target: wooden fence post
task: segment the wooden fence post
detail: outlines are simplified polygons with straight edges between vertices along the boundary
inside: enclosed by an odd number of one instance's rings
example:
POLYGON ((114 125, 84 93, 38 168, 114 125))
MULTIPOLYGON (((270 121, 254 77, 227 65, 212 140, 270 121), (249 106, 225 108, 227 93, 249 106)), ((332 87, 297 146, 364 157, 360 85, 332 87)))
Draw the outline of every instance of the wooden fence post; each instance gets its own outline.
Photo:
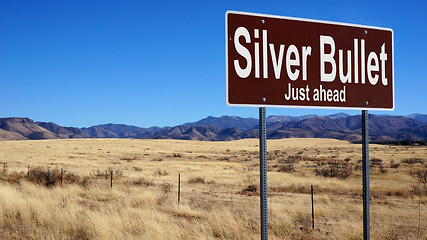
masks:
POLYGON ((113 171, 111 171, 111 176, 110 185, 111 189, 113 185, 113 171))
POLYGON ((314 230, 314 209, 313 194, 313 185, 311 185, 311 199, 312 215, 312 227, 314 230))
POLYGON ((178 180, 178 207, 180 204, 180 175, 179 173, 178 180))

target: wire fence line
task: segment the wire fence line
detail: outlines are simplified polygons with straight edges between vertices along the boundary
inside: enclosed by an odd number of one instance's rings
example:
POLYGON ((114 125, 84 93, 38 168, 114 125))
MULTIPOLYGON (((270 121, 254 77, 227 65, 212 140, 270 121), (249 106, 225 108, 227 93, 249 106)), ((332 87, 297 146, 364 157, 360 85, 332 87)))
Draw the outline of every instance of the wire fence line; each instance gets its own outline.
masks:
MULTIPOLYGON (((371 207, 371 224, 376 225, 390 225, 390 223, 400 227, 404 227, 422 230, 427 230, 427 206, 423 203, 407 202, 406 200, 403 204, 402 199, 388 197, 387 202, 392 208, 397 205, 406 210, 407 215, 378 212, 377 207, 386 205, 379 203, 372 202, 371 207), (382 222, 377 222, 376 217, 381 217, 390 221, 382 222), (393 220, 402 220, 397 223, 393 220), (408 225, 410 221, 414 225, 408 225)), ((328 199, 329 203, 322 202, 323 196, 329 196, 324 192, 314 195, 319 197, 320 201, 315 197, 314 203, 315 209, 314 213, 317 224, 330 224, 329 220, 342 218, 342 216, 350 214, 362 216, 363 212, 361 203, 359 211, 352 206, 349 209, 349 204, 357 204, 362 200, 354 196, 335 196, 328 199), (340 204, 346 207, 340 208, 340 204), (330 203, 334 203, 332 206, 330 203)), ((47 169, 57 169, 73 170, 77 167, 64 164, 45 165, 41 164, 31 164, 20 162, 0 162, 0 177, 2 172, 13 172, 11 171, 21 172, 25 174, 32 169, 40 168, 47 169)), ((248 197, 241 195, 237 195, 229 199, 222 197, 215 196, 207 192, 203 192, 198 195, 206 195, 209 199, 203 199, 199 197, 197 201, 201 202, 216 201, 225 203, 226 202, 233 204, 237 202, 250 202, 258 205, 260 200, 256 197, 248 197)), ((303 195, 307 195, 307 199, 304 204, 298 204, 294 202, 289 202, 285 212, 296 215, 301 214, 311 216, 311 207, 309 197, 309 193, 298 193, 303 195)), ((280 195, 276 195, 270 193, 270 204, 283 204, 282 200, 288 196, 280 195)), ((186 190, 184 185, 181 190, 182 197, 191 196, 194 198, 194 192, 191 190, 186 190)), ((270 205, 269 212, 275 213, 276 210, 270 205)), ((235 195, 237 192, 225 192, 226 194, 235 195)), ((90 171, 82 174, 91 175, 90 171)), ((106 176, 110 172, 106 170, 106 176)), ((115 167, 113 164, 111 167, 115 167)))
MULTIPOLYGON (((390 225, 390 223, 384 222, 378 222, 374 219, 379 216, 392 217, 399 219, 403 218, 414 222, 414 225, 406 225, 402 223, 394 224, 400 227, 405 227, 417 229, 427 230, 427 222, 425 223, 427 216, 419 218, 407 216, 378 213, 376 213, 371 211, 371 224, 375 225, 377 224, 386 225, 390 225), (418 226, 419 222, 422 223, 421 227, 418 226)), ((327 219, 336 218, 341 218, 341 216, 349 213, 355 213, 361 217, 363 213, 362 208, 360 211, 344 209, 337 208, 323 205, 321 210, 332 210, 340 214, 325 214, 319 213, 315 211, 316 221, 315 219, 316 224, 331 224, 327 219)), ((308 205, 298 205, 294 204, 288 206, 290 207, 286 209, 286 213, 292 214, 296 216, 302 214, 308 216, 312 216, 308 205), (306 211, 296 211, 291 209, 303 209, 306 208, 306 211)), ((232 200, 222 199, 217 199, 215 200, 221 202, 234 203, 237 201, 251 202, 256 203, 260 200, 256 199, 236 199, 232 200)), ((213 201, 208 199, 200 199, 197 201, 204 202, 208 202, 213 201)), ((277 213, 273 210, 269 209, 269 213, 278 214, 283 214, 283 212, 277 213)), ((426 205, 421 205, 423 209, 420 211, 425 211, 426 205)))
MULTIPOLYGON (((0 174, 7 171, 10 172, 15 171, 13 172, 20 173, 26 173, 31 170, 36 169, 58 170, 63 169, 64 171, 71 172, 84 176, 85 175, 90 175, 97 171, 99 171, 99 168, 94 167, 94 169, 88 172, 82 172, 79 168, 78 166, 66 164, 44 164, 34 163, 12 162, 0 162, 0 174)), ((107 168, 101 171, 108 171, 108 173, 113 169, 118 169, 120 168, 113 164, 109 164, 107 168)))

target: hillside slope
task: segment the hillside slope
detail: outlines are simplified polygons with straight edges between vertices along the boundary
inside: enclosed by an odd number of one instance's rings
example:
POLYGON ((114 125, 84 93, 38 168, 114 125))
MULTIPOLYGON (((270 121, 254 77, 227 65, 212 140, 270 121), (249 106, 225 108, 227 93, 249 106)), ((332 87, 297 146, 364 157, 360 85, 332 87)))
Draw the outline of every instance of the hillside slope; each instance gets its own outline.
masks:
MULTIPOLYGON (((143 128, 122 124, 103 124, 86 128, 66 127, 50 122, 35 122, 28 118, 0 118, 0 140, 52 139, 61 138, 125 138, 148 139, 177 139, 211 141, 233 140, 258 137, 258 120, 253 118, 244 118, 233 116, 212 117, 212 116, 196 122, 188 123, 172 127, 157 127, 143 128)), ((267 118, 267 136, 272 139, 291 138, 331 138, 350 141, 361 141, 361 116, 352 116, 340 113, 328 116, 305 115, 300 117, 286 116, 271 116, 267 118)), ((407 139, 415 141, 427 141, 427 124, 413 117, 382 115, 369 115, 369 132, 371 141, 395 141, 407 139)))

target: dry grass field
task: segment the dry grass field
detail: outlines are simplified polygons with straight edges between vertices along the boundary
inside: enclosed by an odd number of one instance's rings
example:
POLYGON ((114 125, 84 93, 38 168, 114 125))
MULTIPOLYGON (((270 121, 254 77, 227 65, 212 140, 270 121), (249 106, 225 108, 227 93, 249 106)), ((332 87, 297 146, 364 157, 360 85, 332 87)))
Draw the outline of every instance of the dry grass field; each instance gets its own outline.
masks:
MULTIPOLYGON (((0 239, 260 239, 258 139, 250 139, 227 142, 209 142, 165 140, 103 139, 65 139, 67 140, 0 141, 0 239), (177 204, 178 173, 181 177, 181 202, 177 204), (110 175, 113 171, 113 186, 110 188, 110 175), (60 183, 61 168, 63 172, 63 184, 60 183)), ((362 239, 362 208, 361 145, 330 139, 285 139, 281 140, 268 140, 268 181, 269 239, 362 239), (310 189, 311 184, 314 188, 315 229, 311 225, 311 212, 310 189)), ((427 167, 427 146, 391 146, 370 144, 371 234, 372 239, 427 239, 427 187, 410 174, 417 170, 425 171, 427 167)))

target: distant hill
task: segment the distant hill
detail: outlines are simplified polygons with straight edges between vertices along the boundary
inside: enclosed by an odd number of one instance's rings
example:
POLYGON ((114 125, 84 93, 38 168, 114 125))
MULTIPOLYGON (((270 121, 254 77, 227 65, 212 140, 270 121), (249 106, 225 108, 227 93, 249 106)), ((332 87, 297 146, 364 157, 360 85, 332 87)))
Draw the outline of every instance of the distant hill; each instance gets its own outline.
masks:
POLYGON ((409 115, 406 117, 411 118, 416 119, 422 122, 427 122, 427 114, 413 114, 409 115))
MULTIPOLYGON (((274 115, 270 116, 265 120, 268 122, 272 122, 291 121, 300 121, 305 120, 311 118, 318 118, 323 116, 320 116, 312 114, 313 115, 294 116, 282 116, 274 115)), ((336 113, 338 114, 334 114, 325 116, 333 119, 345 118, 350 116, 349 114, 343 113, 336 113)))
POLYGON ((243 131, 248 130, 252 128, 256 125, 258 124, 258 119, 252 118, 243 118, 235 116, 226 116, 216 117, 210 116, 208 117, 203 119, 196 122, 182 124, 185 126, 192 126, 209 125, 213 125, 222 128, 231 128, 235 127, 243 131))
POLYGON ((5 130, 1 129, 0 130, 0 140, 26 140, 27 138, 18 133, 5 130))
POLYGON ((2 130, 0 133, 0 139, 9 140, 13 140, 36 139, 47 139, 56 138, 55 134, 42 127, 41 127, 34 123, 34 121, 28 118, 0 118, 0 129, 2 130))
POLYGON ((90 137, 90 135, 85 133, 85 132, 78 128, 72 127, 63 127, 54 123, 50 122, 46 123, 47 122, 36 122, 35 124, 49 131, 56 136, 54 137, 57 138, 86 138, 90 137))
MULTIPOLYGON (((87 132, 96 132, 100 130, 104 131, 105 132, 103 133, 108 135, 108 137, 129 138, 136 138, 141 135, 159 131, 162 128, 156 127, 146 128, 142 128, 134 126, 122 124, 115 124, 109 123, 111 124, 106 124, 94 126, 89 128, 82 128, 82 131, 87 132)), ((90 136, 95 137, 95 135, 93 134, 89 134, 90 136)), ((96 137, 100 137, 102 136, 98 136, 96 137)))
POLYGON ((269 122, 275 122, 292 121, 300 121, 305 120, 309 118, 315 118, 319 117, 316 115, 312 115, 294 116, 285 116, 277 115, 274 115, 267 117, 266 121, 269 122))
MULTIPOLYGON (((61 138, 125 138, 148 139, 179 139, 209 141, 233 140, 258 137, 258 119, 233 116, 227 116, 215 117, 211 116, 201 120, 172 127, 159 127, 143 128, 122 124, 103 124, 86 128, 66 127, 50 122, 35 122, 28 118, 0 118, 0 140, 52 139, 61 138)), ((311 115, 297 116, 268 116, 267 121, 267 135, 269 139, 291 138, 295 137, 302 138, 331 138, 352 141, 361 141, 361 119, 360 115, 353 116, 343 113, 324 116, 311 115)), ((369 132, 371 141, 398 141, 406 139, 417 141, 427 141, 427 123, 423 114, 413 114, 408 116, 374 115, 369 115, 369 132)))

